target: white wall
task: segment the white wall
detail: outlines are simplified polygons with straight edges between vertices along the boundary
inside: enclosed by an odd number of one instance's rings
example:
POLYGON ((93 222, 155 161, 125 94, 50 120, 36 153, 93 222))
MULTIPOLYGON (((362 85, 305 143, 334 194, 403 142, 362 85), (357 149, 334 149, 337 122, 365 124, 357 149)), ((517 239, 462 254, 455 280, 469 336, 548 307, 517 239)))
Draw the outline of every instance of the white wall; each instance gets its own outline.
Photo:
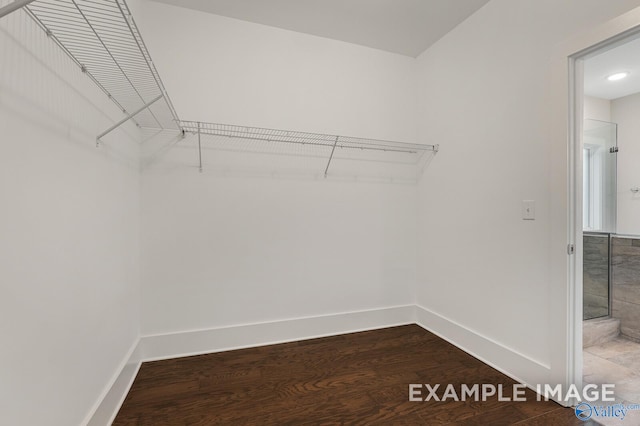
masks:
POLYGON ((210 328, 354 311, 412 303, 412 284, 415 278, 415 186, 400 185, 260 178, 223 177, 207 173, 199 174, 191 168, 173 171, 151 170, 143 175, 143 334, 151 334, 210 328))
MULTIPOLYGON (((565 380, 567 346, 567 234, 567 171, 566 142, 567 56, 586 46, 579 45, 575 51, 560 51, 560 44, 638 5, 640 1, 613 1, 493 0, 464 22, 419 57, 421 138, 441 144, 441 151, 425 173, 420 189, 419 216, 420 227, 418 304, 481 336, 530 360, 530 366, 510 372, 524 379, 565 380), (521 220, 521 200, 536 200, 536 221, 521 220)), ((468 347, 491 361, 495 356, 481 345, 471 342, 468 347)))
POLYGON ((113 134, 102 149, 95 150, 95 137, 120 117, 119 111, 80 71, 22 10, 0 20, 0 266, 0 334, 4 337, 0 354, 0 425, 79 425, 86 418, 107 388, 139 334, 139 274, 138 241, 139 186, 137 133, 130 128, 113 134))
POLYGON ((584 118, 588 119, 611 122, 611 101, 607 99, 603 99, 589 96, 584 96, 584 118))
POLYGON ((638 165, 640 161, 640 114, 640 94, 635 94, 612 101, 612 121, 618 124, 618 145, 620 150, 617 159, 617 185, 618 189, 617 200, 618 207, 617 212, 617 233, 622 234, 640 235, 640 194, 631 192, 631 188, 640 187, 640 169, 638 165))
POLYGON ((416 78, 415 59, 347 43, 270 27, 145 0, 141 5, 139 23, 146 42, 181 118, 188 120, 234 124, 397 140, 412 142, 416 140, 416 78))
MULTIPOLYGON (((205 173, 196 173, 197 155, 193 137, 150 154, 143 177, 143 334, 156 334, 339 313, 413 303, 416 262, 416 186, 368 182, 361 179, 335 180, 321 178, 327 158, 275 158, 216 151, 205 141, 205 173), (246 167, 277 161, 281 170, 290 166, 304 169, 293 179, 267 173, 254 178, 246 167)), ((187 119, 412 141, 416 138, 415 60, 381 51, 152 2, 144 2, 141 30, 180 115, 187 119)), ((144 147, 154 146, 153 140, 144 147)))

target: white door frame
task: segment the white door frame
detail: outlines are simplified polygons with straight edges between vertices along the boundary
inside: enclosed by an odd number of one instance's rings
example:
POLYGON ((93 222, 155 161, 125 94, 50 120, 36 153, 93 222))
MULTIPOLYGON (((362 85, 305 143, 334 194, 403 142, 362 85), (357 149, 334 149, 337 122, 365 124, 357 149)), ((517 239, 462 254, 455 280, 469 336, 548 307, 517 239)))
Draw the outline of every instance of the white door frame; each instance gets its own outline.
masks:
POLYGON ((574 255, 569 255, 568 288, 569 305, 568 310, 569 339, 568 350, 568 382, 582 386, 582 357, 583 267, 583 251, 582 236, 583 232, 582 207, 583 182, 582 178, 583 168, 582 134, 583 130, 584 88, 583 64, 586 59, 640 37, 640 14, 637 9, 607 24, 603 32, 605 36, 595 43, 574 53, 568 57, 569 82, 568 153, 568 241, 574 248, 574 255), (606 35, 617 28, 619 32, 614 35, 606 35), (629 18, 635 19, 635 25, 629 25, 629 18), (620 24, 628 27, 621 31, 620 24))

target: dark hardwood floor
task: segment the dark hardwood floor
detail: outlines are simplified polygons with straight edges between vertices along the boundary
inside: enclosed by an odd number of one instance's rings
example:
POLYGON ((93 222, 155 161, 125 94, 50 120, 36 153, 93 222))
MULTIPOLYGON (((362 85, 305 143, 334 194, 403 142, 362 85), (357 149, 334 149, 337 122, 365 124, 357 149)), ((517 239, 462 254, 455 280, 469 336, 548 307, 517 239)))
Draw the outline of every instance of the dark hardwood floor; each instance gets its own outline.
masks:
POLYGON ((573 411, 550 401, 537 402, 535 393, 527 389, 527 402, 499 402, 495 396, 484 402, 467 401, 409 402, 409 384, 454 384, 458 390, 461 384, 503 384, 509 391, 514 383, 511 379, 416 325, 404 326, 318 339, 155 362, 144 363, 115 421, 115 425, 354 425, 532 425, 590 425, 576 418, 573 411))

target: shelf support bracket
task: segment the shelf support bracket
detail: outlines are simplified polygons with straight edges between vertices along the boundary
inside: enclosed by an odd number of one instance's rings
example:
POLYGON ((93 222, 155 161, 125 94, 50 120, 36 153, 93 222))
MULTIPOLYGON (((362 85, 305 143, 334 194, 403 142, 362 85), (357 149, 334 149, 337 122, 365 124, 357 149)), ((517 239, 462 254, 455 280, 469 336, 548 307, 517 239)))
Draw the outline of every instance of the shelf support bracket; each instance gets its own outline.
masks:
POLYGON ((4 6, 4 7, 0 8, 0 18, 1 18, 27 5, 33 2, 35 0, 16 0, 11 3, 4 6))
POLYGON ((339 138, 339 136, 336 136, 329 159, 327 165, 325 169, 324 177, 326 178, 328 173, 328 170, 334 154, 339 138))
POLYGON ((101 141, 99 140, 126 122, 133 118, 141 112, 147 109, 160 99, 165 96, 162 94, 157 97, 126 117, 121 120, 99 135, 97 136, 96 141, 96 147, 98 147, 101 141))
POLYGON ((203 171, 202 158, 201 139, 201 124, 202 123, 198 122, 198 143, 199 163, 199 172, 202 173, 203 171))

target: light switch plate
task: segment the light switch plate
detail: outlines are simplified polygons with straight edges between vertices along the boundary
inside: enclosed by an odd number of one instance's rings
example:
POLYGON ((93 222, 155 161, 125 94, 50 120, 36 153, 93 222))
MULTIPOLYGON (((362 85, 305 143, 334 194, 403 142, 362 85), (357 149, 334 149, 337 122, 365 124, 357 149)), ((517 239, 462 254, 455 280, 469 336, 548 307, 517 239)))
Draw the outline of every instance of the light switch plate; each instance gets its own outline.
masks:
POLYGON ((522 205, 522 219, 525 220, 535 220, 535 201, 533 200, 523 200, 522 205))

